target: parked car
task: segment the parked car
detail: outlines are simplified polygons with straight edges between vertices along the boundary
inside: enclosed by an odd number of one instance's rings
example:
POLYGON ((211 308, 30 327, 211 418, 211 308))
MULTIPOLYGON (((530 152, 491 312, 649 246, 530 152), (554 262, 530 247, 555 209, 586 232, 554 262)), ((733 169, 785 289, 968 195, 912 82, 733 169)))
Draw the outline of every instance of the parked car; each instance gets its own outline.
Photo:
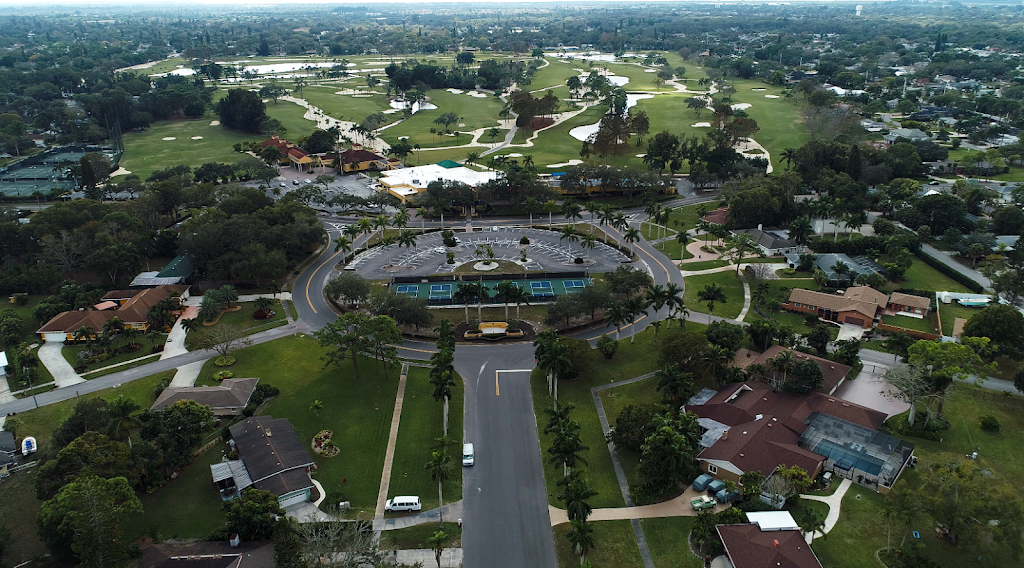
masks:
POLYGON ((694 510, 699 511, 707 509, 713 509, 717 504, 716 500, 706 495, 701 496, 690 501, 691 505, 694 510))
POLYGON ((385 507, 385 511, 390 512, 419 511, 422 509, 419 496, 397 496, 392 499, 387 500, 385 507))

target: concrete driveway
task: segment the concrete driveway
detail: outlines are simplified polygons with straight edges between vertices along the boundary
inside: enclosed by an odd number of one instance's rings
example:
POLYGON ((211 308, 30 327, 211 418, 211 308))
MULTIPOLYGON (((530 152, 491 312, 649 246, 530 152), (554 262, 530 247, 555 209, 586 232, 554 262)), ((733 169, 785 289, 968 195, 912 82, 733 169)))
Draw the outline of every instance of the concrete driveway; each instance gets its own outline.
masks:
POLYGON ((909 404, 904 402, 887 398, 886 394, 894 391, 893 387, 885 381, 884 376, 889 366, 864 360, 864 368, 853 381, 848 379, 836 390, 836 396, 844 400, 864 406, 887 414, 889 417, 909 410, 909 404))
POLYGON ((85 382, 74 370, 74 369, 62 355, 63 342, 45 342, 38 350, 37 354, 40 361, 53 376, 57 388, 62 388, 85 382))
POLYGON ((866 330, 862 326, 858 325, 844 323, 841 326, 836 340, 861 339, 866 330))

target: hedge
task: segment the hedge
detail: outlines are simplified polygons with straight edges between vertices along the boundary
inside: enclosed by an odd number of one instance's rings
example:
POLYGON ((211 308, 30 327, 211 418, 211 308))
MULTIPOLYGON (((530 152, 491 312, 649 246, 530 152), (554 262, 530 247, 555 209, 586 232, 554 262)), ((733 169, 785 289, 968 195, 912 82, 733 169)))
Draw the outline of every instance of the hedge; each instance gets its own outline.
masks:
POLYGON ((917 253, 917 258, 957 282, 963 285, 975 293, 980 293, 984 292, 984 287, 978 282, 943 263, 927 254, 917 253))

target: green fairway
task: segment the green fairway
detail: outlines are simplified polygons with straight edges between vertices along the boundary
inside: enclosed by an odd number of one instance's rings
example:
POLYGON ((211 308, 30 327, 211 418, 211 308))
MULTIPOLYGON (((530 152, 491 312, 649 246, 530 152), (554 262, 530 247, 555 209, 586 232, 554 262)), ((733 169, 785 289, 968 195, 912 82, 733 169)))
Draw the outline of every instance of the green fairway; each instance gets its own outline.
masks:
MULTIPOLYGON (((302 98, 323 111, 327 115, 337 119, 361 123, 368 115, 387 110, 391 108, 388 104, 387 99, 383 94, 373 94, 369 96, 338 95, 337 92, 343 88, 350 88, 364 86, 353 83, 341 85, 311 86, 303 89, 302 98)), ((402 113, 385 114, 389 123, 402 117, 402 113)), ((274 104, 270 103, 268 108, 274 104)))
MULTIPOLYGON (((304 118, 307 109, 295 103, 279 100, 276 104, 272 102, 266 105, 266 114, 270 118, 279 120, 287 130, 280 136, 294 142, 300 138, 310 136, 316 129, 317 125, 314 121, 304 118)), ((269 135, 261 138, 264 139, 269 138, 269 135)))
POLYGON ((408 136, 411 144, 452 146, 469 142, 469 136, 461 136, 459 141, 453 137, 435 136, 430 133, 430 127, 445 132, 445 126, 433 123, 435 119, 446 113, 453 112, 459 116, 459 122, 448 125, 448 130, 466 132, 482 128, 499 127, 498 114, 505 105, 501 100, 493 96, 473 97, 466 94, 453 94, 443 89, 434 89, 426 92, 432 104, 439 108, 431 110, 421 110, 402 122, 381 132, 381 137, 390 144, 396 143, 401 136, 408 136))
POLYGON ((809 134, 804 126, 800 113, 803 105, 794 98, 786 98, 781 87, 776 87, 758 80, 731 79, 729 83, 736 88, 736 93, 732 96, 733 104, 747 103, 752 105, 744 111, 758 123, 760 130, 751 137, 765 147, 772 157, 772 164, 776 169, 781 170, 781 152, 787 148, 801 148, 809 139, 809 134), (767 98, 766 95, 778 96, 779 98, 767 98), (752 91, 756 88, 765 91, 752 91))
POLYGON ((744 296, 742 280, 731 270, 715 273, 685 277, 684 282, 685 287, 684 298, 685 304, 690 311, 708 313, 708 307, 706 302, 698 300, 697 295, 704 287, 713 283, 717 284, 722 288, 727 302, 715 302, 713 315, 726 318, 733 319, 738 316, 742 308, 744 296))
MULTIPOLYGON (((579 152, 582 146, 581 142, 569 135, 569 131, 576 127, 596 123, 606 111, 606 107, 600 106, 595 106, 562 123, 540 132, 532 147, 517 148, 513 151, 534 155, 535 161, 539 166, 566 162, 571 159, 580 160, 579 152)), ((548 172, 560 170, 549 169, 548 172)), ((619 163, 625 161, 620 159, 619 163)))
MULTIPOLYGON (((433 481, 424 466, 431 458, 432 446, 435 440, 443 435, 443 404, 432 399, 433 387, 429 381, 429 370, 422 367, 410 367, 406 383, 401 418, 396 445, 389 489, 389 497, 397 495, 419 495, 424 511, 438 507, 437 483, 433 481)), ((446 504, 462 499, 462 472, 461 453, 463 440, 462 435, 463 383, 461 377, 457 377, 449 407, 449 437, 453 439, 453 444, 449 450, 451 461, 450 477, 443 485, 443 497, 446 504)))
POLYGON ((268 137, 235 131, 219 125, 211 126, 211 122, 217 120, 216 114, 208 113, 203 119, 166 121, 155 122, 151 127, 141 132, 130 132, 123 135, 125 153, 119 165, 144 179, 154 171, 182 164, 195 167, 208 162, 234 163, 245 156, 232 150, 235 143, 264 140, 268 137), (174 140, 163 140, 163 138, 174 138, 174 140), (196 140, 192 137, 203 137, 196 140))
MULTIPOLYGON (((415 152, 407 158, 407 165, 413 166, 417 165, 434 164, 446 160, 461 161, 465 160, 467 153, 474 152, 480 153, 490 148, 488 146, 464 146, 464 147, 433 150, 419 150, 415 152)), ((468 137, 463 137, 463 141, 468 141, 468 137)))

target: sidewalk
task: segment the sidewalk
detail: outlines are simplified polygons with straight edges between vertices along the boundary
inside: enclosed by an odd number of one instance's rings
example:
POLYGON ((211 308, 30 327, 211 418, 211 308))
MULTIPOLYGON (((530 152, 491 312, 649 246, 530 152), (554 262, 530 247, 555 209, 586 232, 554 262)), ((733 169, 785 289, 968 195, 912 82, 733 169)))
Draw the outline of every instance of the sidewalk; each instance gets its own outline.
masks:
POLYGON ((374 530, 384 531, 401 529, 424 524, 440 522, 442 512, 446 523, 458 522, 462 517, 463 513, 463 499, 455 502, 447 504, 442 508, 437 508, 411 515, 400 517, 390 518, 378 520, 374 519, 374 530))
POLYGON ((844 479, 833 494, 829 496, 800 495, 800 498, 810 500, 822 502, 829 506, 829 512, 825 520, 823 534, 813 534, 809 533, 805 535, 806 542, 810 544, 812 540, 828 533, 834 528, 838 521, 841 511, 841 501, 852 484, 852 480, 844 479))
MULTIPOLYGON (((405 566, 412 566, 418 563, 424 567, 428 567, 437 566, 434 551, 430 549, 410 549, 394 551, 391 557, 397 564, 405 566)), ((440 567, 445 568, 461 568, 463 565, 463 548, 447 548, 442 551, 440 567)))
MULTIPOLYGON (((688 487, 684 493, 675 499, 656 504, 640 506, 594 509, 587 521, 626 520, 652 518, 690 516, 698 516, 698 511, 694 510, 690 504, 690 500, 707 494, 704 492, 688 487)), ((552 526, 569 522, 566 511, 549 505, 549 512, 552 526)), ((720 512, 727 509, 730 505, 720 503, 715 507, 714 512, 720 512)))
POLYGON ((403 404, 409 366, 408 363, 403 363, 400 373, 400 379, 395 402, 384 463, 375 512, 373 525, 374 530, 384 530, 384 509, 387 501, 395 449, 403 404))
POLYGON ((40 361, 53 376, 56 388, 62 388, 85 382, 74 370, 74 369, 62 355, 63 342, 45 342, 38 350, 37 355, 40 361))

